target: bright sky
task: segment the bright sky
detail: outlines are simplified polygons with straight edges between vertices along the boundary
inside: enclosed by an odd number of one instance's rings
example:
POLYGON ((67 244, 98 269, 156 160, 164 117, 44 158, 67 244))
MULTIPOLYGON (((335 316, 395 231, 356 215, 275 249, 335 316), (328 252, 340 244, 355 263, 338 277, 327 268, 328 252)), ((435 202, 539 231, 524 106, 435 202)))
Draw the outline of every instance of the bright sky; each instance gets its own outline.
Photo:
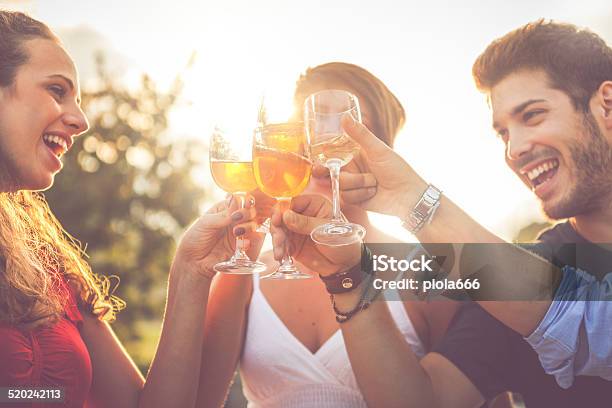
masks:
MULTIPOLYGON (((612 5, 606 0, 583 0, 504 1, 468 0, 463 1, 333 0, 290 1, 282 0, 242 0, 206 1, 188 0, 158 1, 142 0, 93 2, 78 0, 19 0, 0 3, 29 12, 60 31, 89 28, 104 36, 103 46, 122 56, 128 67, 148 73, 161 84, 168 83, 183 70, 193 51, 197 52, 197 62, 186 75, 185 97, 193 103, 173 115, 172 132, 207 138, 214 120, 237 116, 245 107, 252 111, 264 89, 273 115, 281 116, 289 111, 292 90, 297 77, 307 67, 334 60, 350 62, 361 65, 380 77, 399 98, 407 111, 408 121, 395 147, 424 177, 442 189, 476 219, 503 237, 510 238, 521 227, 539 216, 538 206, 531 194, 504 165, 502 147, 490 128, 491 118, 484 97, 476 91, 471 78, 471 64, 490 41, 527 22, 543 17, 567 21, 590 28, 612 43, 612 5)), ((383 218, 376 218, 399 236, 406 237, 402 229, 391 227, 397 221, 383 218)), ((72 39, 67 46, 76 46, 72 39)))

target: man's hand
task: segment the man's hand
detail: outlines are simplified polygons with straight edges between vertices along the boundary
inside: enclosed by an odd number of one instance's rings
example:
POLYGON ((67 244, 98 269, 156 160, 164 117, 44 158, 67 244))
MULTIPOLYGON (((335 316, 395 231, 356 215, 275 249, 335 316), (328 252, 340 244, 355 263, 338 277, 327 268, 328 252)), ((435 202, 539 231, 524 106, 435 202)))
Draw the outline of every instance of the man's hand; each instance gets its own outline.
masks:
POLYGON ((274 259, 281 260, 284 253, 285 245, 290 245, 290 252, 294 258, 309 268, 323 276, 327 276, 349 268, 360 262, 361 248, 359 242, 343 246, 335 247, 320 245, 312 241, 309 235, 317 226, 327 223, 332 217, 332 205, 325 197, 318 195, 304 195, 292 199, 291 208, 283 213, 277 208, 272 217, 271 230, 274 248, 274 259))
MULTIPOLYGON (((410 166, 405 160, 368 130, 364 125, 354 120, 347 114, 342 123, 347 134, 361 146, 360 155, 344 168, 340 175, 340 185, 342 198, 345 203, 359 205, 364 209, 390 215, 404 217, 414 204, 414 198, 424 191, 427 185, 410 166)), ((317 177, 321 177, 326 174, 318 168, 313 174, 317 177)))

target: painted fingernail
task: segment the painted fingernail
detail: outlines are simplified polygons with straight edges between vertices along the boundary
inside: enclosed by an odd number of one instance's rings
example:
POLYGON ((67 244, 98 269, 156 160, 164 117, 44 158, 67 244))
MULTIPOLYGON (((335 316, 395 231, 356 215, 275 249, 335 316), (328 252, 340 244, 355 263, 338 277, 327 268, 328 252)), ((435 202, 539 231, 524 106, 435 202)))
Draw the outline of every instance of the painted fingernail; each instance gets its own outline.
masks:
POLYGON ((234 229, 234 234, 237 236, 243 235, 245 233, 245 229, 241 227, 234 229))
POLYGON ((235 212, 231 217, 232 220, 234 221, 238 221, 242 219, 243 218, 243 214, 239 212, 235 212))

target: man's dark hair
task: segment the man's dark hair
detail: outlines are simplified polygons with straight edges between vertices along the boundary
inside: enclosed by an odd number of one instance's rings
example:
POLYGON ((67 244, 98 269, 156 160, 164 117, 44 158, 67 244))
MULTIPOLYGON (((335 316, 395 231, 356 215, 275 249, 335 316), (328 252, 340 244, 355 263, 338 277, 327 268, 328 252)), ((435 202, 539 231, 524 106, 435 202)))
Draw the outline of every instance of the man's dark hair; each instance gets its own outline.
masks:
POLYGON ((587 111, 590 98, 604 81, 612 79, 612 50, 603 39, 588 30, 580 29, 573 25, 542 20, 538 20, 521 27, 492 42, 474 63, 472 71, 477 87, 482 91, 488 91, 508 75, 520 70, 540 69, 546 72, 553 88, 563 91, 570 97, 576 109, 587 111))

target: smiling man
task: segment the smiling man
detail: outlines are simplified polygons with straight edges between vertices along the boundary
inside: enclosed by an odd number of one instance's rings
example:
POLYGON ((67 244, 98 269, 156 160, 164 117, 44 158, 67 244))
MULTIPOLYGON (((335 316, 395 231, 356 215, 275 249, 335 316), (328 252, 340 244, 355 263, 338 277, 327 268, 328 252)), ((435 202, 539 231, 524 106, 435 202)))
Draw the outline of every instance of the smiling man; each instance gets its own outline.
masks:
POLYGON ((612 104, 612 50, 595 34, 585 31, 577 31, 573 26, 538 22, 515 31, 490 45, 474 64, 473 71, 478 88, 489 95, 493 114, 493 127, 506 145, 506 163, 540 199, 544 212, 552 219, 571 219, 574 228, 592 242, 609 242, 611 237, 612 202, 612 156, 610 128, 612 104))
POLYGON ((553 387, 543 387, 547 380, 537 375, 539 368, 528 371, 530 351, 518 346, 519 338, 480 312, 480 308, 466 306, 467 313, 460 314, 446 341, 439 348, 439 353, 455 364, 486 397, 500 377, 486 374, 486 366, 506 365, 508 378, 541 404, 548 398, 547 405, 589 403, 589 407, 604 404, 610 394, 600 394, 604 386, 593 377, 577 379, 579 375, 596 376, 612 381, 612 349, 609 344, 612 333, 609 323, 612 313, 612 251, 612 143, 612 49, 596 34, 571 25, 539 21, 522 27, 491 43, 474 63, 473 72, 477 87, 487 94, 492 111, 493 126, 505 146, 505 160, 511 170, 535 193, 547 218, 561 222, 540 234, 537 249, 564 271, 554 299, 546 313, 534 305, 525 307, 522 311, 540 319, 538 326, 532 331, 516 323, 522 317, 503 313, 504 304, 483 305, 493 315, 522 334, 537 353, 542 367, 566 391, 560 392, 553 387), (467 357, 456 351, 453 337, 460 328, 471 328, 474 344, 486 345, 483 340, 498 337, 500 344, 513 345, 515 352, 505 357, 489 346, 467 357), (552 404, 558 398, 564 401, 552 404))

